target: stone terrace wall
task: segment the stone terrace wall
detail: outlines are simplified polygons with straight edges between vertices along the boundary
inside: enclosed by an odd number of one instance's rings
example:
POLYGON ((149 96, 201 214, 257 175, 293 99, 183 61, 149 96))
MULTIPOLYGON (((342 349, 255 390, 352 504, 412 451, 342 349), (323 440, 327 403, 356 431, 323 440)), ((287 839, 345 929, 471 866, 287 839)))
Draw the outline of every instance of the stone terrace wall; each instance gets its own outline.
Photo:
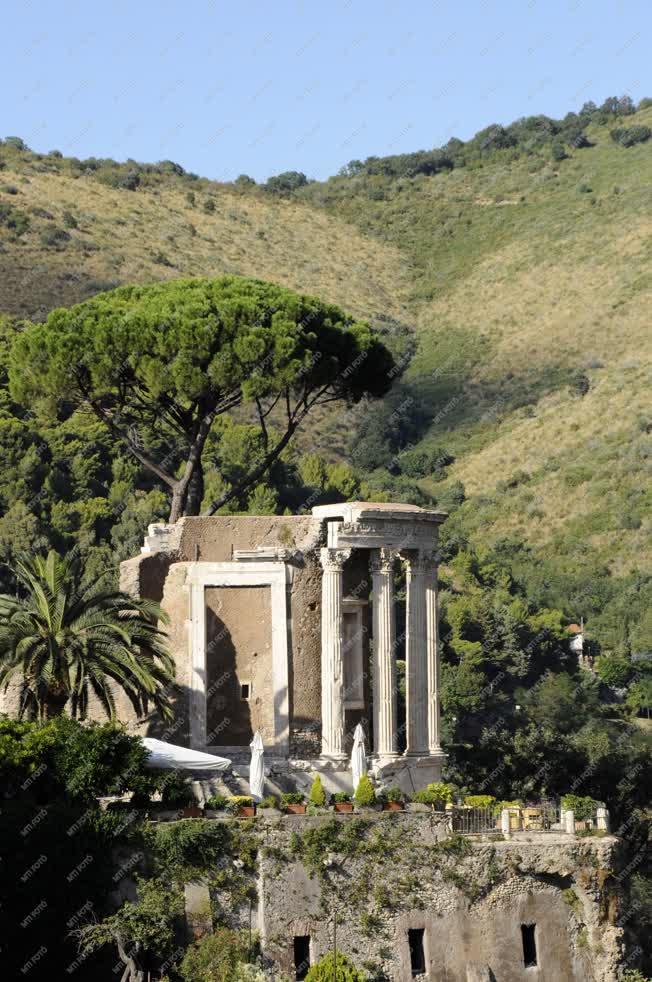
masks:
POLYGON ((261 851, 259 925, 266 955, 283 971, 293 976, 293 938, 298 935, 310 935, 312 962, 332 949, 332 916, 338 912, 337 945, 372 977, 403 982, 412 979, 407 930, 424 929, 424 946, 428 972, 423 977, 439 982, 536 980, 540 982, 616 982, 622 931, 615 927, 618 901, 612 878, 617 840, 612 837, 580 840, 557 834, 520 834, 505 842, 501 836, 449 838, 439 815, 371 813, 369 818, 333 817, 286 817, 261 829, 264 845, 261 851), (537 967, 524 967, 521 924, 536 924, 537 967))

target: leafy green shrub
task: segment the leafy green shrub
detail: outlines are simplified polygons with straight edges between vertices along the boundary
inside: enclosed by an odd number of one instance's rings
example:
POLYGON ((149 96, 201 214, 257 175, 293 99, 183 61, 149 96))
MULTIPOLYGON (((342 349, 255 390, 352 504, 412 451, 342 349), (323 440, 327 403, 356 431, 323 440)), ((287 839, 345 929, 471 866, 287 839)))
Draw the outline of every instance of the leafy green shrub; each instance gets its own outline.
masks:
POLYGON ((573 811, 576 820, 583 821, 592 817, 596 803, 592 797, 588 796, 579 796, 571 793, 562 796, 561 801, 562 808, 573 811))
POLYGON ((351 794, 346 792, 336 792, 331 795, 331 799, 332 803, 344 803, 351 802, 352 798, 351 794))
POLYGON ((116 165, 113 167, 98 167, 96 170, 96 177, 98 181, 114 189, 135 191, 139 187, 141 179, 139 173, 135 170, 125 170, 116 165))
POLYGON ((433 782, 426 787, 426 789, 417 792, 412 796, 412 800, 418 803, 431 805, 452 803, 453 797, 453 788, 449 784, 442 782, 433 782))
POLYGON ((626 969, 622 977, 622 982, 650 982, 649 978, 641 973, 638 969, 626 969))
POLYGON ((596 670, 605 685, 610 685, 617 689, 624 689, 634 673, 633 665, 628 658, 624 658, 619 655, 603 655, 596 660, 596 670))
POLYGON ((25 152, 29 152, 29 147, 22 138, 15 136, 8 136, 2 141, 5 145, 13 148, 19 151, 25 152))
POLYGON ((305 174, 295 171, 289 171, 270 177, 263 187, 266 191, 279 195, 287 196, 292 194, 298 189, 308 184, 308 180, 305 174))
POLYGON ((316 774, 312 783, 309 798, 311 804, 317 807, 324 807, 326 804, 326 794, 323 787, 320 774, 316 774))
POLYGON ((278 808, 279 802, 278 798, 274 795, 270 794, 265 797, 259 802, 257 807, 260 809, 278 808))
POLYGON ((195 942, 188 948, 179 968, 179 973, 184 982, 214 982, 218 979, 222 982, 236 982, 239 965, 243 962, 246 956, 246 945, 240 933, 221 927, 212 934, 206 935, 195 942))
POLYGON ((572 393, 583 397, 590 389, 590 381, 588 377, 584 372, 578 371, 571 377, 569 385, 572 393))
POLYGON ((178 822, 157 824, 153 828, 153 852, 156 864, 167 875, 172 873, 182 880, 196 871, 214 867, 229 849, 231 832, 228 824, 199 820, 186 819, 178 822))
POLYGON ((71 237, 69 233, 64 230, 54 227, 50 227, 43 230, 40 234, 40 241, 43 246, 57 248, 65 246, 71 237))
POLYGON ((164 805, 170 808, 179 808, 193 804, 195 800, 189 779, 185 775, 178 771, 173 771, 166 775, 163 781, 161 791, 162 801, 164 805))
POLYGON ((0 201, 0 225, 12 231, 15 236, 19 237, 26 233, 29 228, 30 224, 29 216, 21 210, 13 207, 6 203, 0 201))
POLYGON ((403 793, 399 787, 393 786, 387 789, 383 789, 378 793, 377 798, 381 803, 385 803, 390 802, 399 803, 403 801, 404 797, 403 793))
POLYGON ((640 125, 626 128, 616 128, 611 130, 610 134, 613 141, 626 148, 632 146, 638 143, 646 142, 652 135, 652 129, 644 125, 640 125))
POLYGON ((428 476, 434 471, 441 471, 454 461, 454 456, 443 448, 436 448, 432 450, 413 450, 402 453, 398 456, 397 460, 401 473, 411 477, 418 478, 428 476))
POLYGON ((215 201, 211 198, 207 198, 203 204, 203 209, 205 213, 210 214, 214 213, 216 209, 215 201))
POLYGON ((66 228, 71 228, 75 229, 78 228, 78 223, 76 218, 73 213, 68 210, 64 210, 63 215, 63 222, 66 228))
MULTIPOLYGON (((174 938, 174 923, 183 911, 182 895, 177 890, 171 890, 169 884, 156 879, 142 880, 138 883, 138 897, 136 902, 126 901, 117 911, 100 922, 88 925, 81 930, 80 953, 86 956, 108 945, 116 945, 121 954, 125 949, 133 953, 134 962, 139 968, 141 962, 148 957, 159 957, 163 959, 172 953, 174 938)), ((203 975, 196 978, 203 979, 203 975)))
POLYGON ((473 808, 487 808, 491 806, 495 803, 495 797, 490 795, 469 795, 464 798, 464 804, 473 808))
POLYGON ((376 802, 376 796, 374 787, 369 777, 364 774, 359 781, 354 796, 354 801, 358 807, 372 807, 376 802))
POLYGON ((569 467, 564 474, 564 481, 568 487, 577 487, 591 480, 593 476, 593 472, 591 468, 581 465, 576 465, 578 466, 569 467))
POLYGON ((92 806, 98 797, 133 791, 145 796, 154 791, 159 779, 147 769, 148 752, 139 737, 129 735, 122 727, 109 724, 83 724, 67 717, 59 717, 46 723, 0 719, 0 781, 6 794, 26 784, 30 786, 34 773, 40 776, 33 790, 47 797, 61 797, 92 806))
POLYGON ((305 800, 305 795, 297 790, 296 792, 285 792, 281 794, 280 801, 282 807, 286 807, 288 805, 303 804, 305 800))
POLYGON ((323 957, 320 961, 311 966, 306 976, 306 982, 365 982, 366 977, 364 973, 356 969, 354 965, 344 954, 337 952, 336 961, 332 952, 323 957))
POLYGON ((227 797, 219 793, 215 793, 208 798, 205 802, 205 806, 207 809, 219 811, 225 810, 227 805, 228 800, 227 797))
POLYGON ((606 684, 615 688, 625 688, 633 675, 633 668, 632 664, 628 659, 621 656, 613 655, 615 656, 602 656, 597 659, 596 664, 596 670, 601 680, 606 684))

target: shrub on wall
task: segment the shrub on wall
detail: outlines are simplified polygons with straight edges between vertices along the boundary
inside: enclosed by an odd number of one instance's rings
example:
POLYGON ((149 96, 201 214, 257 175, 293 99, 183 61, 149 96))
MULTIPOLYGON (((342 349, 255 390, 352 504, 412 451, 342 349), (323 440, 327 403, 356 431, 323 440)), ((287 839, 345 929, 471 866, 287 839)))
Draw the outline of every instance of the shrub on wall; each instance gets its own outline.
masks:
POLYGON ((427 786, 424 790, 417 792, 413 795, 413 800, 418 803, 427 804, 431 805, 452 803, 453 797, 453 789, 451 785, 443 782, 433 782, 427 786))
POLYGON ((212 934, 204 936, 189 947, 180 965, 179 973, 184 982, 213 982, 217 979, 227 982, 236 982, 239 968, 245 957, 246 949, 242 938, 237 932, 221 927, 212 934))
POLYGON ((338 952, 335 960, 331 952, 310 968, 306 976, 306 982, 365 982, 366 974, 357 970, 352 962, 344 955, 338 952))
POLYGON ((464 798, 464 804, 473 808, 487 808, 493 805, 496 800, 494 796, 488 795, 469 795, 464 798))
POLYGON ((563 809, 573 811, 576 820, 582 821, 591 818, 596 804, 595 800, 589 796, 581 796, 573 794, 567 794, 562 796, 561 803, 563 809))

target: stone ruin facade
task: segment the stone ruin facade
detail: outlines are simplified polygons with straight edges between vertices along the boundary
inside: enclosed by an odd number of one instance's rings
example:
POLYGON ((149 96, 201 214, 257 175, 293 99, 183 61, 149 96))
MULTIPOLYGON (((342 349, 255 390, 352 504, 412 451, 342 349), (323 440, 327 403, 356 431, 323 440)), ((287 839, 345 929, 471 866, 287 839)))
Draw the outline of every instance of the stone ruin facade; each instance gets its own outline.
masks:
MULTIPOLYGON (((315 507, 310 514, 295 516, 228 516, 184 518, 172 526, 152 525, 140 555, 121 564, 121 585, 126 591, 160 602, 171 619, 167 628, 179 686, 174 724, 163 728, 153 720, 140 725, 141 732, 238 760, 248 759, 250 738, 257 729, 263 735, 268 763, 275 767, 321 769, 327 787, 345 787, 354 727, 362 721, 375 775, 412 792, 439 778, 445 757, 440 745, 437 568, 438 529, 446 514, 402 504, 356 502, 315 507), (399 562, 406 568, 405 628, 398 633, 394 581, 399 562), (406 663, 405 718, 398 717, 396 661, 404 656, 406 663)), ((121 701, 121 717, 135 721, 128 705, 121 701)))

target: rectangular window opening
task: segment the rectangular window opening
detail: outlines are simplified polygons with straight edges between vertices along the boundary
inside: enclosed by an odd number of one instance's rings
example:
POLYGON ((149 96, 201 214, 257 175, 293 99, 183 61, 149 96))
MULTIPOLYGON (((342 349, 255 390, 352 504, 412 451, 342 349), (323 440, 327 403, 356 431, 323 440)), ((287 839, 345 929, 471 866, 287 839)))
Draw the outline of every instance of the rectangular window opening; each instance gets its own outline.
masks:
POLYGON ((310 966, 310 935, 305 936, 294 936, 294 954, 295 976, 296 980, 305 980, 310 966))
POLYGON ((522 924, 521 927, 524 967, 528 968, 537 966, 536 928, 536 924, 522 924))
POLYGON ((410 953, 411 971, 413 976, 423 974, 425 974, 426 970, 424 946, 424 939, 425 929, 408 929, 408 941, 410 953))
POLYGON ((241 701, 248 701, 250 697, 251 691, 251 686, 249 682, 245 682, 241 684, 241 701))

